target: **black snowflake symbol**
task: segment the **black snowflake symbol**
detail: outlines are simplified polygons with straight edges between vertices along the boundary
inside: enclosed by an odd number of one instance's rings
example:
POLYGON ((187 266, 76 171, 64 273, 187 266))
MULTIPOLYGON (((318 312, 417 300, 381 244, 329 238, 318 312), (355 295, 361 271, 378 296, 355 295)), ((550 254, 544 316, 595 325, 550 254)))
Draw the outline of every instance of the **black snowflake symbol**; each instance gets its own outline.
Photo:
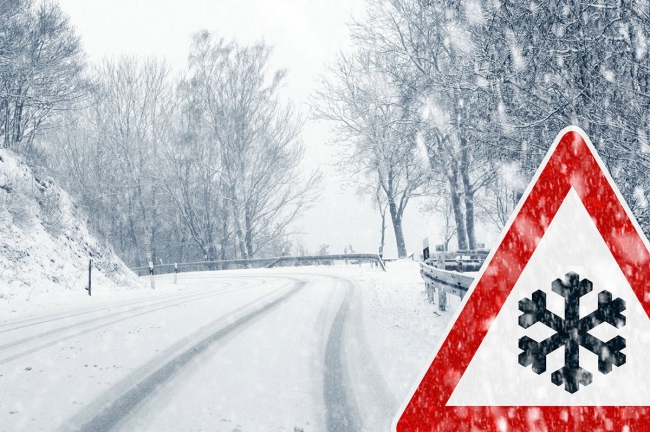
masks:
POLYGON ((592 383, 592 374, 579 366, 579 347, 582 346, 598 356, 598 370, 604 374, 611 372, 613 363, 616 367, 626 364, 626 355, 620 351, 626 348, 626 340, 618 335, 606 343, 587 333, 605 321, 618 329, 626 325, 626 317, 619 313, 626 309, 625 301, 619 298, 612 300, 612 294, 604 289, 598 295, 598 309, 583 318, 579 317, 580 298, 593 290, 592 282, 587 279, 580 280, 578 274, 571 272, 566 274, 566 280, 556 279, 552 284, 552 291, 564 297, 565 301, 565 318, 563 319, 546 309, 546 294, 539 289, 532 294, 532 300, 525 298, 519 301, 519 310, 524 313, 519 317, 519 325, 526 329, 539 321, 557 332, 540 343, 526 336, 519 339, 519 348, 523 350, 518 357, 519 364, 525 367, 531 364, 534 372, 540 375, 546 371, 546 356, 561 347, 565 346, 565 366, 551 374, 551 381, 558 386, 564 383, 566 391, 573 394, 579 390, 579 384, 586 385, 592 383))

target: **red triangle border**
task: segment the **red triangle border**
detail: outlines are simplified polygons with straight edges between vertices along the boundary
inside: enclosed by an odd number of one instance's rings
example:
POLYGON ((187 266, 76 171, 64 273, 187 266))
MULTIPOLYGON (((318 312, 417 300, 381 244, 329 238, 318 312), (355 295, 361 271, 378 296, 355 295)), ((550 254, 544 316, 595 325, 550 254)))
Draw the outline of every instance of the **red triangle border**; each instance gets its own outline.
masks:
POLYGON ((506 228, 499 244, 488 259, 467 295, 423 378, 393 425, 396 432, 487 430, 566 430, 620 430, 625 424, 632 430, 650 429, 648 425, 650 407, 629 406, 575 407, 554 406, 522 407, 503 406, 475 407, 445 406, 489 329, 491 321, 496 317, 570 189, 574 188, 646 312, 650 317, 650 295, 646 297, 650 258, 647 241, 593 146, 584 132, 576 127, 569 127, 560 132, 506 228))

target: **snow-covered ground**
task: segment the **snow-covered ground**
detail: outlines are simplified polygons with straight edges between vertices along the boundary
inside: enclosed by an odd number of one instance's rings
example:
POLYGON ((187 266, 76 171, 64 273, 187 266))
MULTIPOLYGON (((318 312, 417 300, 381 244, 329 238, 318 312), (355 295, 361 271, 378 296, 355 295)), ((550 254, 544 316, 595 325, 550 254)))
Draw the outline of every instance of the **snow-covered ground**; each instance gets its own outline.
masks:
POLYGON ((386 264, 388 272, 384 273, 371 267, 360 268, 356 266, 340 267, 333 268, 331 272, 356 281, 363 295, 363 307, 364 323, 369 345, 382 371, 390 389, 399 405, 412 389, 421 372, 426 368, 439 336, 445 329, 461 299, 449 295, 450 309, 442 313, 436 305, 428 304, 424 284, 420 276, 418 263, 408 260, 400 260, 386 264))
POLYGON ((120 290, 99 286, 91 298, 80 292, 33 293, 29 301, 15 297, 0 308, 0 430, 181 430, 256 431, 387 430, 394 415, 424 369, 459 300, 452 299, 450 311, 442 312, 427 302, 417 263, 408 260, 389 263, 385 273, 375 267, 352 265, 241 270, 178 274, 178 286, 171 283, 173 275, 156 276, 156 289, 120 290))

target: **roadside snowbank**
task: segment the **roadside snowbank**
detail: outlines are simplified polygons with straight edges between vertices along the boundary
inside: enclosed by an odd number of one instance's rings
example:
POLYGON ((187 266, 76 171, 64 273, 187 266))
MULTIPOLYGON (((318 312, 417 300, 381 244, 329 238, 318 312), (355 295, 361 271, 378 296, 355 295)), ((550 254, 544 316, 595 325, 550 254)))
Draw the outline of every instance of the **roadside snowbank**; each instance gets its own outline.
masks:
POLYGON ((67 193, 58 187, 52 179, 35 175, 20 156, 3 149, 0 153, 0 312, 23 307, 22 303, 45 294, 71 291, 83 293, 88 281, 88 260, 93 257, 93 286, 98 291, 143 287, 142 282, 125 266, 108 245, 102 244, 90 234, 82 211, 77 208, 67 193))

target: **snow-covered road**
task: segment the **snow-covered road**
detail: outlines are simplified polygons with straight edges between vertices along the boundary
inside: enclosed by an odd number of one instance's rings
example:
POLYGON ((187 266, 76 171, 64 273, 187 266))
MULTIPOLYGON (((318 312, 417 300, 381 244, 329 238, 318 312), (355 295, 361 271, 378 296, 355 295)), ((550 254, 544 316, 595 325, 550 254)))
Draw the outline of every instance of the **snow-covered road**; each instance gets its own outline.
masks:
POLYGON ((397 288, 392 292, 399 297, 388 307, 386 290, 399 276, 356 267, 337 269, 311 268, 236 271, 183 274, 181 287, 171 284, 171 276, 159 276, 157 291, 114 293, 75 305, 61 305, 0 322, 0 430, 163 431, 167 430, 256 431, 375 431, 388 430, 393 416, 435 343, 435 337, 449 318, 428 313, 415 323, 416 315, 433 307, 417 300, 422 291, 406 278, 404 296, 397 288), (398 317, 401 303, 414 309, 398 317), (394 344, 396 352, 388 356, 386 344, 394 344), (423 324, 435 327, 433 333, 419 325, 423 324))

